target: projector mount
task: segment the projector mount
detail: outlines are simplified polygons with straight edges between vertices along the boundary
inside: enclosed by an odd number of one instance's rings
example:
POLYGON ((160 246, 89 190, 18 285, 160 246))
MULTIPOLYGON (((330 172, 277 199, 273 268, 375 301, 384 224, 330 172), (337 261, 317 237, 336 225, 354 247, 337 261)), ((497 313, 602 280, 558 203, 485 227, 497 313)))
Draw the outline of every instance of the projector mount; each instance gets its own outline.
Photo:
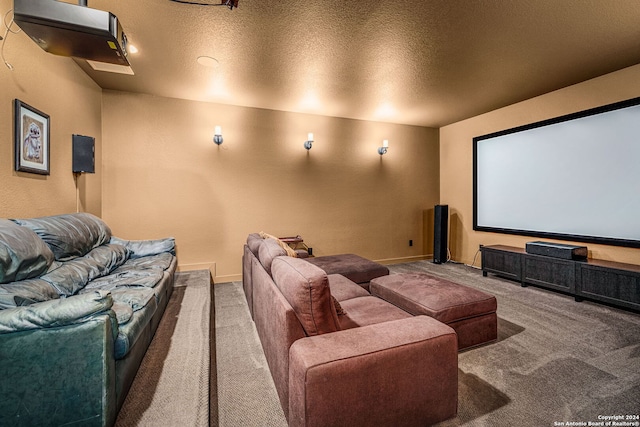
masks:
POLYGON ((231 11, 235 6, 237 9, 239 0, 221 0, 221 4, 213 3, 209 3, 195 2, 187 0, 169 0, 171 1, 179 3, 186 4, 204 6, 227 6, 231 11))

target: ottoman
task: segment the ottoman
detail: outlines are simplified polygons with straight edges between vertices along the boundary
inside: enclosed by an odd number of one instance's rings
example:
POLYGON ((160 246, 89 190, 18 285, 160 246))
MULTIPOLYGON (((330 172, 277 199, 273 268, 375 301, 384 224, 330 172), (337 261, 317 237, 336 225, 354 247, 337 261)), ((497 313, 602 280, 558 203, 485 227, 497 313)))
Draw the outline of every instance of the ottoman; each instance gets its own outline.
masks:
POLYGON ((405 273, 390 275, 373 279, 370 284, 370 292, 414 315, 426 315, 450 326, 456 331, 458 338, 458 350, 464 349, 497 340, 497 303, 494 296, 478 290, 423 273, 405 273))
POLYGON ((339 274, 358 284, 369 291, 369 283, 372 279, 389 274, 389 269, 383 265, 354 254, 340 254, 338 255, 324 256, 312 258, 306 258, 305 260, 317 266, 326 272, 327 275, 334 274, 339 274))

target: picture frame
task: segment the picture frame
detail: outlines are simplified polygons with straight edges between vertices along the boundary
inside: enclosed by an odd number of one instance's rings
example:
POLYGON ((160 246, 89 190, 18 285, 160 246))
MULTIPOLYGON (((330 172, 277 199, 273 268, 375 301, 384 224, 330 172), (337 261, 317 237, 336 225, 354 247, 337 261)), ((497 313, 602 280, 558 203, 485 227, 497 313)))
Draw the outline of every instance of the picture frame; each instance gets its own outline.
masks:
POLYGON ((21 172, 25 172, 44 175, 50 175, 50 117, 45 113, 15 98, 14 103, 14 130, 15 170, 21 172))

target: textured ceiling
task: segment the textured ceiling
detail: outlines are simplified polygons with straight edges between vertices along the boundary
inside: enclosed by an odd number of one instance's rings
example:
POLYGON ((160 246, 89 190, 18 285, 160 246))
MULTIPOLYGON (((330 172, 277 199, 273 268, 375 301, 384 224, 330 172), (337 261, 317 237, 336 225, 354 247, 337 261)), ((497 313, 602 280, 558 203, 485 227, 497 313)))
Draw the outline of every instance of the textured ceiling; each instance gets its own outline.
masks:
POLYGON ((241 0, 237 9, 179 4, 168 0, 145 0, 127 1, 89 0, 89 7, 107 10, 118 16, 131 42, 139 48, 139 53, 130 57, 135 76, 92 71, 83 60, 78 63, 103 88, 244 106, 434 127, 439 127, 604 74, 640 63, 640 0, 394 0, 335 0, 275 1, 241 0), (204 55, 215 57, 220 63, 212 69, 198 64, 195 58, 204 55))

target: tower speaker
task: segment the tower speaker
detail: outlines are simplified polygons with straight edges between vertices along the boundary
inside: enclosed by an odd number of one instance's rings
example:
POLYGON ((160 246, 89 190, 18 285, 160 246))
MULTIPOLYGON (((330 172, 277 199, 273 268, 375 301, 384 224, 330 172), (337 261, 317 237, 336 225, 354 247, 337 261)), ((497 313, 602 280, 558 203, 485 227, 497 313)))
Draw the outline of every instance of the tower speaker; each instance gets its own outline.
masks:
POLYGON ((74 173, 79 173, 83 172, 88 173, 95 173, 95 158, 94 154, 95 148, 95 138, 87 136, 77 135, 72 135, 72 150, 73 154, 72 167, 74 173))
POLYGON ((447 262, 448 218, 448 205, 436 205, 434 209, 434 237, 433 260, 434 263, 439 264, 447 262))

